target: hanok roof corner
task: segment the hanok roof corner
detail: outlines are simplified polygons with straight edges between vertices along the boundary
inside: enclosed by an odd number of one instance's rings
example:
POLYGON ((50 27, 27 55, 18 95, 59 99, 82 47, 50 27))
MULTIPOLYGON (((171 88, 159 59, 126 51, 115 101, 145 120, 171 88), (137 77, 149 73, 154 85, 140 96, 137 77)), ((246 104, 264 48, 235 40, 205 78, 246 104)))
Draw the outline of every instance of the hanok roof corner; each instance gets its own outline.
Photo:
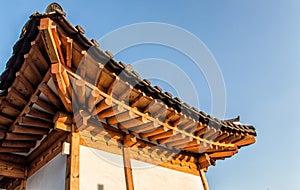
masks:
MULTIPOLYGON (((136 72, 126 68, 125 64, 115 61, 111 53, 102 51, 95 40, 89 40, 84 35, 84 30, 79 26, 74 27, 66 18, 65 14, 59 5, 53 3, 44 14, 34 13, 24 27, 19 40, 13 48, 13 54, 0 78, 1 99, 0 108, 0 162, 10 162, 15 171, 10 173, 0 168, 0 176, 19 178, 24 177, 24 165, 32 165, 37 155, 36 150, 40 147, 37 142, 42 142, 46 140, 63 138, 65 134, 73 130, 71 125, 76 123, 77 129, 82 132, 82 139, 89 142, 91 136, 95 138, 103 136, 107 139, 115 139, 125 145, 140 148, 147 147, 149 154, 154 154, 159 159, 184 161, 188 167, 183 170, 194 174, 198 167, 206 169, 217 160, 230 157, 237 153, 239 148, 254 143, 256 134, 254 127, 235 123, 234 120, 220 120, 212 117, 184 103, 178 98, 173 98, 170 93, 164 92, 157 86, 153 87, 148 80, 142 80, 136 72)), ((134 159, 142 159, 139 155, 134 159)), ((169 161, 172 165, 177 163, 169 161)), ((182 167, 179 163, 178 170, 182 167)))

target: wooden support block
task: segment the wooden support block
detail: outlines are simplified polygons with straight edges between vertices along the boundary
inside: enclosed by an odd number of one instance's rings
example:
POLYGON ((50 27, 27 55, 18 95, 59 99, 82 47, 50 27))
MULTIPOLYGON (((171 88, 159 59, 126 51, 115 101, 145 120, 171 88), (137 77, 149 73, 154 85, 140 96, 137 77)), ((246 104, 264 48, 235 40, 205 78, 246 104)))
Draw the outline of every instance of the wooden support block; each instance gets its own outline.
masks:
POLYGON ((72 116, 66 113, 61 112, 57 112, 54 117, 53 119, 53 123, 54 123, 58 122, 67 124, 71 125, 73 123, 73 119, 72 116))
POLYGON ((199 168, 202 169, 207 169, 209 166, 213 165, 212 160, 208 154, 201 154, 203 155, 199 156, 198 160, 199 168))
POLYGON ((168 128, 161 126, 157 128, 150 131, 145 132, 140 134, 140 137, 143 138, 147 138, 151 136, 154 136, 159 134, 164 133, 169 130, 168 129, 168 128))
POLYGON ((76 126, 75 132, 76 130, 76 132, 81 131, 87 128, 88 126, 88 120, 89 120, 91 116, 90 113, 84 110, 79 110, 79 112, 75 114, 74 119, 76 126))
POLYGON ((59 98, 46 83, 41 83, 38 88, 47 98, 50 102, 58 108, 58 109, 63 110, 62 104, 60 99, 59 98))
POLYGON ((72 125, 71 124, 67 124, 62 122, 55 122, 54 127, 55 130, 59 130, 69 132, 73 131, 72 130, 72 125))
POLYGON ((136 136, 130 134, 126 134, 124 138, 124 143, 123 141, 124 146, 128 147, 132 147, 133 145, 137 143, 137 141, 136 136))

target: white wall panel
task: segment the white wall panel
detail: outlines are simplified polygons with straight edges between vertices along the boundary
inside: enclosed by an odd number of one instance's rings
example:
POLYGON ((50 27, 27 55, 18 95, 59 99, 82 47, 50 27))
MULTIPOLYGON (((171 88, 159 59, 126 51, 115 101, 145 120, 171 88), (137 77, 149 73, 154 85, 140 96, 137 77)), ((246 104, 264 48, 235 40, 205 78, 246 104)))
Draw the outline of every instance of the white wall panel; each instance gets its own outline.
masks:
POLYGON ((26 188, 28 190, 64 190, 65 188, 65 179, 66 161, 66 157, 61 155, 62 154, 59 154, 39 170, 33 175, 27 179, 26 188))

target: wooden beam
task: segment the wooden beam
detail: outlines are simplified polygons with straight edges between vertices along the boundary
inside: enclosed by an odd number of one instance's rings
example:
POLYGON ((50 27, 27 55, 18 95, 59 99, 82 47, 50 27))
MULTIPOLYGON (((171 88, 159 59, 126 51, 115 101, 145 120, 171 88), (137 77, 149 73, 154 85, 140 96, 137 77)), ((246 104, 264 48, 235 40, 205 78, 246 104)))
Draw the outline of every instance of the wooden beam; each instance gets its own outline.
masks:
POLYGON ((119 124, 119 128, 122 129, 130 129, 136 126, 142 125, 148 122, 148 120, 144 117, 142 116, 140 117, 126 121, 119 124))
POLYGON ((93 112, 95 108, 97 103, 98 104, 103 98, 102 95, 101 97, 99 91, 95 89, 94 89, 92 90, 91 90, 88 101, 88 110, 90 113, 94 113, 93 112))
POLYGON ((10 162, 0 160, 0 176, 2 176, 12 178, 25 178, 25 170, 23 165, 10 162))
POLYGON ((41 140, 43 136, 42 135, 26 134, 11 133, 7 133, 6 136, 6 138, 4 139, 9 140, 25 140, 32 141, 41 140))
POLYGON ((70 83, 69 78, 61 63, 56 63, 51 65, 51 71, 55 84, 58 95, 67 111, 71 113, 73 111, 72 106, 71 97, 72 99, 72 88, 70 83))
POLYGON ((17 154, 9 153, 0 153, 0 160, 6 161, 9 162, 21 164, 25 164, 26 162, 26 156, 21 155, 17 154))
POLYGON ((160 125, 154 122, 150 121, 146 123, 132 128, 129 130, 132 131, 132 134, 144 133, 155 130, 155 129, 159 127, 160 125))
POLYGON ((22 83, 28 90, 28 91, 33 92, 35 90, 31 83, 29 81, 24 75, 24 74, 19 71, 19 72, 16 73, 16 79, 22 83))
POLYGON ((50 102, 60 110, 63 110, 62 104, 60 99, 59 98, 46 83, 41 83, 38 88, 47 98, 50 102))
POLYGON ((43 135, 48 134, 49 130, 50 129, 45 128, 33 127, 27 126, 23 126, 15 124, 15 125, 12 126, 12 132, 15 133, 33 134, 38 135, 43 135))
POLYGON ((232 157, 234 154, 234 152, 232 151, 225 151, 223 152, 217 152, 210 154, 209 153, 209 157, 215 160, 218 159, 223 159, 228 157, 232 157))
POLYGON ((163 132, 153 136, 149 137, 149 140, 153 141, 162 139, 171 137, 176 134, 176 131, 172 130, 164 131, 166 130, 162 127, 163 128, 159 128, 155 130, 163 129, 161 130, 165 132, 163 132))
POLYGON ((36 141, 32 141, 16 140, 3 140, 1 146, 4 147, 20 148, 31 148, 35 147, 36 143, 36 141))
POLYGON ((112 106, 112 99, 110 98, 106 98, 102 100, 96 105, 96 106, 93 112, 92 111, 92 115, 95 115, 108 108, 112 106))
POLYGON ((235 145, 239 146, 239 147, 248 145, 252 144, 256 142, 255 137, 250 135, 247 135, 247 136, 240 140, 236 142, 235 143, 234 141, 235 145))
POLYGON ((122 106, 118 105, 111 107, 104 110, 99 113, 98 112, 98 117, 99 119, 103 119, 109 117, 111 117, 115 115, 120 114, 120 113, 125 111, 125 110, 122 106))
POLYGON ((54 124, 43 120, 30 118, 31 117, 22 117, 18 120, 18 124, 24 126, 30 126, 39 128, 43 128, 50 129, 54 127, 53 125, 54 124))
POLYGON ((60 35, 62 36, 61 40, 62 39, 61 41, 65 49, 65 54, 66 66, 70 67, 71 69, 72 63, 72 56, 73 44, 73 40, 71 38, 63 36, 64 35, 60 35))
POLYGON ((132 119, 139 117, 138 115, 134 113, 130 110, 123 112, 117 115, 111 117, 107 119, 107 123, 111 125, 119 123, 132 119))
POLYGON ((48 54, 49 58, 52 64, 53 63, 57 63, 60 61, 59 58, 58 52, 56 46, 52 32, 52 28, 56 26, 54 26, 52 24, 53 21, 49 18, 43 18, 40 20, 40 24, 39 29, 42 33, 42 37, 45 44, 46 50, 48 54))
POLYGON ((42 120, 50 123, 51 122, 52 124, 53 119, 53 115, 43 111, 37 109, 32 107, 29 107, 25 108, 25 114, 36 119, 40 119, 42 120))
POLYGON ((132 171, 130 159, 130 151, 128 147, 124 147, 123 145, 122 149, 123 153, 124 170, 125 174, 126 188, 128 190, 134 190, 134 185, 132 171))
POLYGON ((19 148, 5 147, 0 147, 0 153, 28 153, 30 149, 31 148, 19 148))
POLYGON ((8 90, 8 94, 9 94, 17 99, 24 105, 28 104, 27 103, 27 101, 25 97, 15 89, 12 87, 11 86, 8 90))
POLYGON ((55 115, 54 114, 56 113, 57 109, 54 108, 55 106, 43 100, 37 96, 33 96, 31 99, 31 102, 37 105, 43 109, 51 114, 55 115))
POLYGON ((28 178, 32 175, 47 163, 51 160, 58 154, 61 152, 63 142, 65 141, 67 137, 67 133, 63 131, 59 131, 53 130, 52 131, 48 136, 44 138, 40 145, 30 153, 27 159, 28 167, 28 178))
MULTIPOLYGON (((39 41, 39 40, 35 39, 37 40, 31 42, 31 49, 29 53, 29 55, 35 55, 38 59, 38 63, 39 63, 38 65, 40 69, 40 70, 45 71, 49 69, 49 65, 42 54, 42 52, 40 50, 39 46, 36 41, 39 41)), ((39 37, 40 39, 40 36, 39 37)))

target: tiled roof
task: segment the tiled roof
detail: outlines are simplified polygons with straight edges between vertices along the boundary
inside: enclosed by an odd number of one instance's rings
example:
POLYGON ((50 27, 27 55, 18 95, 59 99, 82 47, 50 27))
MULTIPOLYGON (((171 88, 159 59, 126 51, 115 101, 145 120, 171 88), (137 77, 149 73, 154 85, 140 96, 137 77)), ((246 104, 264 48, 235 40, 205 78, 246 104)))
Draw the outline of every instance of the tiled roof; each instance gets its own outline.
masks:
POLYGON ((209 125, 221 130, 222 131, 245 133, 256 136, 256 132, 253 126, 238 124, 231 121, 220 120, 204 113, 196 108, 190 106, 178 98, 173 98, 171 93, 163 92, 160 87, 155 86, 151 86, 151 82, 145 79, 143 81, 138 74, 133 70, 127 70, 124 63, 115 61, 109 52, 104 52, 98 48, 98 44, 96 40, 90 40, 84 35, 84 31, 81 26, 74 26, 65 18, 65 13, 58 9, 55 9, 54 11, 42 14, 37 13, 37 12, 30 16, 29 20, 25 25, 22 31, 20 38, 13 48, 13 54, 7 63, 5 70, 0 77, 0 90, 2 90, 2 95, 5 95, 8 89, 12 84, 15 78, 16 72, 18 72, 24 61, 24 56, 30 49, 30 42, 34 40, 39 32, 38 27, 40 19, 45 17, 49 17, 57 24, 83 48, 90 51, 96 60, 99 59, 102 61, 106 58, 108 61, 105 67, 118 75, 122 72, 121 79, 135 86, 135 88, 140 90, 148 96, 161 100, 168 106, 187 116, 199 121, 205 124, 210 123, 209 125))

